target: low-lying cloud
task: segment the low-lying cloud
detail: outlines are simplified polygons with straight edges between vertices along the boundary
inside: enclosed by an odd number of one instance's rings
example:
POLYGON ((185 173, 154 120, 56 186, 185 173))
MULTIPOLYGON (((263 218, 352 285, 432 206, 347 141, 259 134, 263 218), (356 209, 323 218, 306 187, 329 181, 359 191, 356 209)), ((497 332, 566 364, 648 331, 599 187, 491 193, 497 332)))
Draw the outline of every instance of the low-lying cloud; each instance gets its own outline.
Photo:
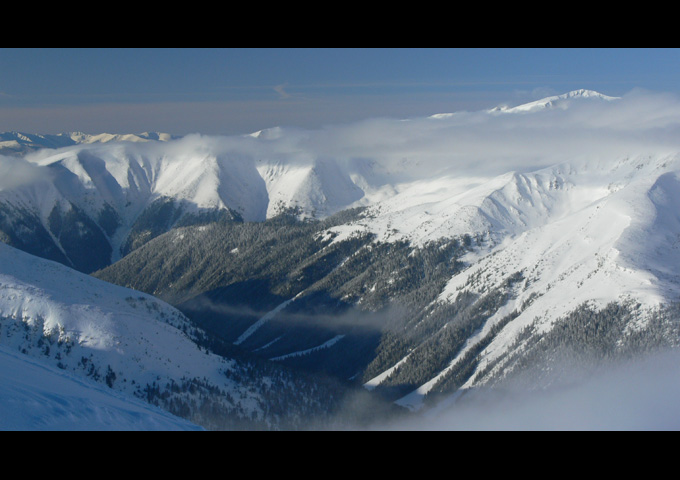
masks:
POLYGON ((611 101, 594 98, 572 99, 569 108, 547 108, 541 111, 517 113, 479 111, 471 112, 463 111, 441 116, 404 119, 392 118, 377 118, 310 129, 282 125, 259 136, 222 136, 191 134, 176 141, 130 145, 131 152, 160 157, 210 154, 237 162, 269 161, 308 165, 320 159, 330 159, 352 168, 357 159, 377 163, 386 175, 386 181, 410 180, 439 174, 466 175, 490 177, 513 171, 527 171, 584 158, 614 159, 627 156, 680 152, 680 99, 675 95, 637 90, 611 101))
POLYGON ((580 381, 543 390, 531 392, 509 389, 471 394, 469 398, 463 397, 455 404, 445 409, 436 409, 397 423, 381 425, 379 429, 414 430, 654 430, 680 430, 680 351, 670 351, 607 368, 591 376, 583 376, 580 381))
POLYGON ((50 178, 49 172, 44 168, 27 162, 19 158, 12 157, 0 156, 0 191, 15 189, 31 185, 50 178))
MULTIPOLYGON (((312 129, 281 127, 275 135, 217 137, 189 136, 175 143, 188 146, 199 140, 205 149, 206 141, 217 154, 235 154, 254 159, 284 159, 289 162, 309 163, 321 158, 329 158, 341 162, 351 162, 358 158, 375 161, 391 173, 402 172, 417 177, 443 172, 491 176, 513 171, 525 171, 585 157, 617 158, 621 156, 680 151, 680 100, 676 95, 634 91, 612 102, 595 98, 574 99, 568 109, 550 108, 531 113, 475 112, 459 112, 444 116, 406 119, 379 118, 312 129)), ((177 148, 166 144, 163 148, 177 148)))

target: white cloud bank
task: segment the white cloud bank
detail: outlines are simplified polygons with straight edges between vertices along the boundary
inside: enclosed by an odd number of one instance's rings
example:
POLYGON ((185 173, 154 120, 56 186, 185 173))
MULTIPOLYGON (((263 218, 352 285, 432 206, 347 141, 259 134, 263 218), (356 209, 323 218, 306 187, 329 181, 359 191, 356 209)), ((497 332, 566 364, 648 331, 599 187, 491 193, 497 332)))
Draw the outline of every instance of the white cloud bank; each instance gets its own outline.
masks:
POLYGON ((477 395, 452 407, 416 417, 412 420, 379 427, 386 430, 510 430, 514 431, 559 430, 601 431, 628 430, 680 430, 680 353, 671 351, 655 355, 641 361, 631 362, 607 369, 573 384, 543 391, 525 392, 507 390, 491 395, 477 395))
POLYGON ((310 163, 318 159, 331 158, 339 162, 353 162, 358 159, 375 161, 393 174, 399 172, 413 178, 432 176, 443 171, 463 175, 491 177, 511 171, 525 171, 585 157, 617 158, 628 155, 675 152, 680 151, 680 99, 673 94, 653 93, 639 90, 628 93, 616 101, 606 101, 595 98, 573 98, 568 108, 556 108, 524 113, 512 113, 477 111, 408 119, 378 118, 311 129, 284 126, 275 128, 260 136, 210 136, 191 134, 179 140, 135 147, 162 155, 208 152, 218 155, 247 159, 279 159, 289 162, 310 163))
MULTIPOLYGON (((340 162, 361 159, 374 160, 391 172, 400 171, 414 177, 430 176, 443 171, 472 175, 493 176, 511 171, 525 171, 585 157, 617 158, 628 155, 675 152, 680 151, 680 100, 676 95, 634 91, 615 101, 603 101, 596 98, 574 99, 568 109, 556 108, 530 113, 462 112, 434 117, 407 119, 379 118, 316 129, 279 128, 276 135, 254 137, 212 137, 211 147, 223 154, 238 154, 256 158, 284 158, 288 161, 310 162, 320 158, 332 158, 340 162)), ((197 137, 189 136, 179 142, 193 142, 197 137)), ((206 137, 200 137, 204 147, 206 137)))
POLYGON ((49 174, 47 170, 24 161, 18 158, 2 156, 0 154, 0 191, 9 190, 26 186, 49 178, 49 174))

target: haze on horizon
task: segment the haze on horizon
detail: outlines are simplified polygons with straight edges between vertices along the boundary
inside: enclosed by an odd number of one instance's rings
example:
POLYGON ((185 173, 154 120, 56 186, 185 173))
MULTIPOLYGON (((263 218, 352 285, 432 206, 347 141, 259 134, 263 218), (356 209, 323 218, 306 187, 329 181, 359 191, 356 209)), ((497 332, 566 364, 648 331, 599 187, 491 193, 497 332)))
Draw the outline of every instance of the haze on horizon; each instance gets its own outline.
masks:
POLYGON ((306 48, 122 49, 4 48, 0 50, 0 131, 19 131, 49 134, 77 131, 88 133, 132 133, 159 131, 176 134, 238 135, 276 126, 314 128, 381 117, 410 118, 449 112, 483 110, 499 105, 514 105, 582 88, 596 90, 606 95, 622 96, 634 90, 677 93, 680 76, 680 49, 580 49, 334 48, 306 48))

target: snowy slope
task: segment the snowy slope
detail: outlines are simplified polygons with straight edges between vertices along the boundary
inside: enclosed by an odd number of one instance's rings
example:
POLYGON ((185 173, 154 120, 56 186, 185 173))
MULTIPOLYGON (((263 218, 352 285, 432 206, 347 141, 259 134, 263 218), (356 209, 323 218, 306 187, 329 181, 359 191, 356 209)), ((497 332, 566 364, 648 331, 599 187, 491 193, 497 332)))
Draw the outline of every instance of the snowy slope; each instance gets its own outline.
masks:
MULTIPOLYGON (((524 174, 506 174, 460 194, 427 203, 404 201, 405 209, 395 209, 396 199, 370 222, 339 228, 340 233, 360 228, 374 232, 384 239, 406 239, 418 244, 444 237, 469 234, 478 239, 474 250, 461 259, 470 267, 451 279, 438 298, 441 303, 453 302, 468 291, 480 295, 500 286, 517 271, 525 275, 522 284, 508 302, 486 322, 483 329, 470 339, 467 349, 474 346, 504 317, 514 311, 522 312, 502 330, 480 355, 479 371, 507 352, 522 329, 538 320, 542 332, 550 329, 556 319, 563 317, 585 303, 601 308, 610 303, 631 301, 641 306, 637 328, 645 325, 645 310, 652 311, 660 305, 677 299, 680 286, 680 183, 680 154, 617 158, 596 162, 591 160, 559 165, 524 174)), ((397 403, 419 409, 425 396, 440 378, 435 378, 397 403)), ((451 364, 451 368, 467 352, 465 348, 451 364)), ((384 375, 366 384, 372 388, 384 375)), ((475 386, 471 379, 463 388, 475 386)), ((456 182, 451 182, 451 191, 456 191, 456 182)))
MULTIPOLYGON (((149 388, 165 390, 171 385, 195 380, 222 392, 216 402, 224 402, 226 410, 238 409, 255 418, 261 414, 254 393, 227 377, 236 366, 236 362, 205 352, 194 342, 202 335, 180 312, 151 296, 113 285, 75 271, 57 263, 43 260, 0 243, 0 346, 14 352, 20 352, 49 367, 57 367, 70 376, 84 377, 130 397, 149 399, 149 388)), ((174 393, 178 400, 192 397, 180 388, 174 393)))
MULTIPOLYGON (((23 343, 41 339, 67 344, 84 353, 95 353, 115 371, 126 372, 139 371, 134 378, 143 384, 151 382, 158 374, 177 377, 203 375, 216 369, 219 364, 223 369, 229 366, 216 361, 204 371, 204 355, 190 338, 180 332, 191 327, 188 320, 171 307, 149 296, 108 284, 78 273, 59 264, 34 257, 0 243, 0 315, 3 319, 3 343, 32 351, 35 347, 23 343), (166 355, 169 350, 184 358, 182 364, 176 364, 166 355), (17 328, 27 326, 36 337, 16 334, 17 328)), ((71 369, 77 369, 82 356, 73 355, 61 361, 71 369)), ((133 390, 132 385, 123 385, 128 389, 133 390)), ((38 348, 36 354, 43 354, 38 348)))
POLYGON ((47 365, 0 345, 0 431, 65 431, 69 430, 90 431, 120 430, 125 431, 147 431, 200 430, 201 428, 130 396, 119 394, 94 382, 67 373, 62 370, 47 365))

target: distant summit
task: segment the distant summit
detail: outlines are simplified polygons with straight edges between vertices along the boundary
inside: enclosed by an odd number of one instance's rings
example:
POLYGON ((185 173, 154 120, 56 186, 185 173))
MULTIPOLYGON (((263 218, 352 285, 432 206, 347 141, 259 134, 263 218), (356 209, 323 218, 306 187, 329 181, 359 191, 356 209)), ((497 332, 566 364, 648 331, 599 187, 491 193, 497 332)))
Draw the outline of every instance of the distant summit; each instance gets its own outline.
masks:
POLYGON ((0 133, 0 154, 5 155, 23 154, 33 150, 47 148, 52 149, 81 144, 104 143, 115 141, 142 142, 153 141, 168 141, 179 137, 167 133, 147 132, 136 134, 113 134, 103 133, 94 135, 81 132, 72 132, 57 134, 44 134, 26 133, 13 131, 0 133))
POLYGON ((179 137, 167 133, 153 132, 145 132, 137 134, 112 134, 104 133, 95 135, 87 134, 80 132, 72 132, 74 133, 64 134, 69 136, 76 144, 91 143, 104 143, 112 141, 128 141, 135 142, 158 141, 168 141, 179 137))
POLYGON ((583 89, 579 89, 560 95, 547 97, 539 100, 514 107, 500 106, 494 108, 488 111, 491 112, 516 113, 539 111, 548 108, 566 108, 572 100, 581 99, 597 99, 605 101, 611 101, 620 99, 620 97, 611 97, 592 90, 583 89))
MULTIPOLYGON (((604 101, 612 101, 620 99, 620 97, 611 97, 592 90, 583 89, 579 89, 561 95, 551 96, 532 102, 513 107, 505 105, 498 106, 485 111, 491 113, 523 113, 534 112, 552 108, 567 108, 572 101, 583 99, 594 99, 604 101)), ((443 119, 453 117, 456 113, 442 113, 432 115, 428 118, 435 119, 443 119)))

